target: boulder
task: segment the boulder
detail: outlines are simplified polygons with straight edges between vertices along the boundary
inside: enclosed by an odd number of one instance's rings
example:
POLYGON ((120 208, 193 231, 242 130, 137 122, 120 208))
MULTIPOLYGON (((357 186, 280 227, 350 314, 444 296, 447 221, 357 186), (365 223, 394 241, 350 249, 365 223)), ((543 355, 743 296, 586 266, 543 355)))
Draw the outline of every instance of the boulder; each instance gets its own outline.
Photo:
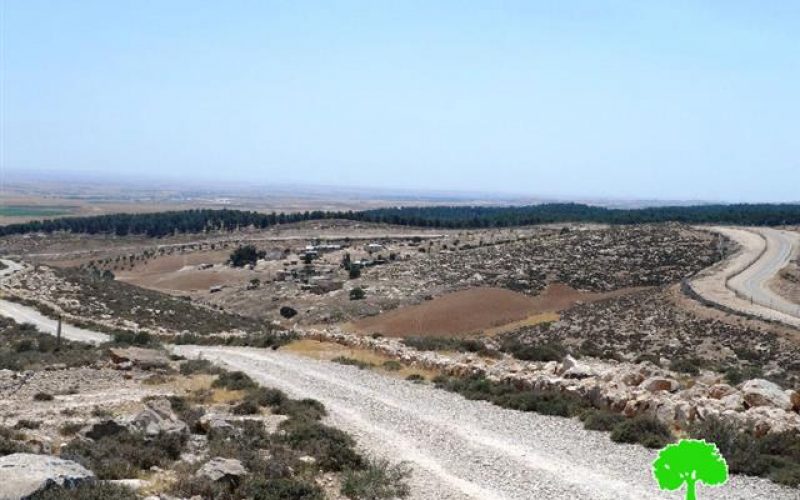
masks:
POLYGON ((216 430, 219 431, 233 431, 235 428, 224 415, 214 414, 204 414, 199 420, 199 425, 202 430, 207 433, 207 432, 216 430))
POLYGON ((776 384, 763 379, 753 379, 743 383, 741 387, 742 394, 745 404, 749 407, 754 407, 765 406, 778 408, 786 410, 791 410, 793 406, 790 397, 776 384))
POLYGON ((708 388, 708 394, 710 398, 717 399, 721 399, 732 394, 736 393, 736 389, 727 384, 718 383, 720 384, 715 384, 708 388))
POLYGON ((620 380, 625 384, 629 386, 637 386, 642 383, 645 379, 644 375, 641 372, 633 370, 627 370, 620 376, 620 380))
POLYGON ((741 394, 735 393, 722 397, 720 400, 726 410, 743 411, 744 409, 744 400, 741 394))
POLYGON ((675 392, 680 388, 679 382, 673 379, 666 377, 651 377, 641 382, 640 387, 650 392, 656 392, 660 391, 675 392))
POLYGON ((580 379, 591 377, 597 375, 594 370, 587 366, 578 362, 571 355, 567 355, 563 360, 560 369, 561 376, 565 378, 580 379))
POLYGON ((169 366, 169 361, 165 353, 159 350, 136 347, 129 347, 127 348, 113 348, 109 350, 113 362, 121 367, 137 366, 143 369, 165 368, 169 366))
POLYGON ((241 477, 247 474, 248 472, 239 460, 219 457, 215 457, 210 460, 201 467, 195 474, 198 477, 204 477, 214 481, 228 480, 229 481, 236 481, 241 477))
POLYGON ((165 398, 159 398, 147 402, 147 408, 132 418, 128 423, 128 427, 135 432, 142 432, 149 436, 153 436, 163 433, 170 434, 187 432, 187 425, 176 416, 172 411, 170 402, 165 398))
POLYGON ((0 457, 0 499, 7 500, 25 498, 51 487, 56 486, 67 488, 74 488, 83 483, 95 481, 95 477, 93 473, 76 462, 61 459, 53 456, 22 453, 18 453, 0 457))

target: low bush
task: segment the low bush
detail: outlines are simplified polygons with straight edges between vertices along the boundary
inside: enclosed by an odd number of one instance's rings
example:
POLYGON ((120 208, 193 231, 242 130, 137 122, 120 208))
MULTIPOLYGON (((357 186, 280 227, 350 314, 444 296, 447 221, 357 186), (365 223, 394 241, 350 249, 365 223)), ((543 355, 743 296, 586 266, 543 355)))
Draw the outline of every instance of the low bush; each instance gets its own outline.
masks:
POLYGON ((713 417, 697 423, 689 429, 692 437, 714 443, 725 458, 731 472, 749 475, 767 477, 776 482, 790 486, 800 486, 800 431, 790 431, 757 436, 749 429, 739 430, 730 422, 713 417))
POLYGON ((349 357, 343 356, 338 356, 334 358, 333 357, 332 361, 340 364, 354 366, 358 367, 360 369, 373 368, 374 364, 349 357))
POLYGON ((411 374, 406 377, 406 380, 409 381, 416 383, 420 383, 425 381, 425 379, 422 375, 418 374, 414 373, 416 374, 411 374))
POLYGON ((15 453, 28 453, 32 451, 26 443, 22 442, 25 438, 24 434, 16 430, 0 426, 0 456, 3 456, 15 453))
POLYGON ((215 375, 219 374, 223 371, 207 359, 196 359, 184 361, 180 366, 180 373, 185 376, 196 374, 206 374, 215 375))
POLYGON ((611 432, 611 439, 616 442, 625 443, 638 443, 649 448, 662 448, 675 439, 667 426, 654 418, 645 416, 638 416, 626 419, 616 425, 611 432))
POLYGON ((158 341, 153 336, 146 332, 117 331, 112 335, 113 343, 122 346, 141 346, 156 347, 160 345, 158 341))
POLYGON ((527 344, 514 340, 503 344, 503 350, 510 353, 516 358, 521 360, 542 362, 555 361, 560 361, 568 354, 568 350, 564 346, 559 343, 553 342, 537 345, 527 344))
POLYGON ((489 401, 501 407, 550 415, 565 416, 572 416, 579 415, 588 405, 576 396, 554 391, 534 391, 530 389, 520 388, 508 383, 494 382, 482 376, 474 376, 463 378, 442 376, 438 376, 433 380, 437 387, 458 393, 468 399, 489 401))
POLYGON ((583 423, 585 429, 590 430, 610 432, 619 424, 625 420, 625 416, 605 410, 590 409, 582 413, 580 417, 583 423))
POLYGON ((259 405, 254 400, 246 398, 242 401, 234 406, 231 410, 233 414, 238 415, 253 415, 259 413, 259 405))
POLYGON ((52 394, 44 392, 38 392, 33 396, 33 400, 43 402, 47 401, 51 401, 55 398, 52 394))
POLYGON ((670 363, 670 370, 691 375, 698 375, 701 367, 702 367, 706 364, 704 360, 697 358, 675 358, 670 363))
POLYGON ((448 337, 426 336, 411 336, 403 339, 402 342, 408 346, 418 350, 429 351, 445 351, 466 352, 475 353, 486 356, 495 357, 496 353, 488 349, 483 341, 476 339, 463 339, 448 337))
POLYGON ((41 421, 25 419, 21 419, 15 424, 15 429, 28 429, 32 430, 39 429, 41 425, 41 421))
POLYGON ((393 360, 386 360, 382 365, 382 366, 385 370, 392 371, 398 371, 402 368, 402 364, 400 362, 393 360))
POLYGON ((164 467, 178 459, 186 441, 186 436, 179 434, 162 434, 149 438, 140 434, 123 431, 94 441, 75 439, 60 451, 62 458, 76 461, 94 472, 99 479, 123 479, 136 478, 142 470, 147 470, 154 466, 164 467))
POLYGON ((345 472, 341 489, 341 493, 352 499, 359 500, 379 500, 401 498, 407 497, 410 491, 406 481, 411 472, 406 464, 392 465, 383 459, 378 461, 371 461, 361 470, 353 470, 345 472))
POLYGON ((281 437, 282 441, 293 449, 314 457, 319 467, 326 471, 342 471, 362 468, 365 464, 363 457, 355 450, 355 441, 348 435, 340 430, 306 418, 291 418, 281 424, 280 429, 285 432, 281 437))
POLYGON ((223 371, 212 384, 212 387, 217 388, 225 388, 231 390, 244 390, 256 388, 257 384, 246 374, 240 371, 232 371, 234 372, 223 371))
POLYGON ((139 497, 130 489, 120 485, 103 482, 97 482, 82 484, 74 488, 52 487, 28 497, 31 500, 135 500, 139 497))
POLYGON ((59 428, 59 433, 63 436, 71 436, 75 434, 81 430, 85 426, 79 422, 64 422, 59 428))

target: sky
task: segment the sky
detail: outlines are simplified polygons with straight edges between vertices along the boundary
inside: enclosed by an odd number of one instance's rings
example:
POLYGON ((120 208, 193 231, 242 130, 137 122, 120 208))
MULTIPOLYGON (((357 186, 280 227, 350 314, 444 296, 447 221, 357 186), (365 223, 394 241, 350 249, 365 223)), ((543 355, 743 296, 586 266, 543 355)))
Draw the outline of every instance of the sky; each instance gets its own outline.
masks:
POLYGON ((0 124, 0 167, 6 172, 59 172, 211 182, 235 181, 262 185, 292 183, 409 189, 488 191, 538 196, 721 201, 800 201, 800 2, 775 0, 569 1, 366 0, 362 1, 78 1, 0 0, 2 73, 0 124))

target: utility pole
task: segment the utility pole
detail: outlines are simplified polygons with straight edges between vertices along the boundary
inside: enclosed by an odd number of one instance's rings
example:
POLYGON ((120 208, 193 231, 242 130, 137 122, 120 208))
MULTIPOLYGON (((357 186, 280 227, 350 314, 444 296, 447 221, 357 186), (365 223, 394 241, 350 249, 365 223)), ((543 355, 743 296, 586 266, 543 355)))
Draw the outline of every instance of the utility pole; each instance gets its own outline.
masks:
POLYGON ((61 343, 62 322, 62 317, 60 314, 58 317, 57 332, 56 331, 57 340, 57 349, 60 349, 61 343))

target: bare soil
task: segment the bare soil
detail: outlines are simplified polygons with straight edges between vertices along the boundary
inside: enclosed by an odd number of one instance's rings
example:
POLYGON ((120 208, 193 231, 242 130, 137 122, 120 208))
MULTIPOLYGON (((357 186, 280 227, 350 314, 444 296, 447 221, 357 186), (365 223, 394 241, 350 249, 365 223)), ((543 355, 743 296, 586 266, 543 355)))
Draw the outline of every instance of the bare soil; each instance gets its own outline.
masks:
POLYGON ((350 325, 354 331, 367 334, 378 333, 390 337, 413 336, 441 336, 462 337, 483 333, 487 330, 499 330, 502 326, 532 319, 536 322, 551 321, 557 317, 542 315, 567 309, 580 302, 590 302, 629 293, 629 289, 608 293, 595 293, 579 292, 566 285, 556 283, 550 285, 539 295, 533 297, 506 289, 490 287, 480 287, 449 293, 422 303, 390 311, 380 315, 357 320, 350 325))

